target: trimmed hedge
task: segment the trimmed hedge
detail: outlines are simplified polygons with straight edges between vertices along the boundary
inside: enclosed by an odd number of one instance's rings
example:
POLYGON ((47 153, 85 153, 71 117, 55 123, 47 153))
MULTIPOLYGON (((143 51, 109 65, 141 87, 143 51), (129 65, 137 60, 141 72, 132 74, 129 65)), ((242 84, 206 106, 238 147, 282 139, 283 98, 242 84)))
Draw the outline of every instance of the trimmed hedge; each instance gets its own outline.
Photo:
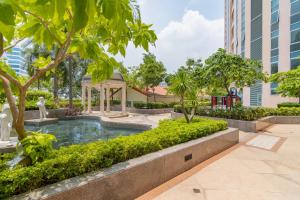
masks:
MULTIPOLYGON (((237 107, 231 110, 219 109, 211 110, 213 109, 207 109, 199 108, 196 110, 196 114, 202 116, 216 117, 223 118, 240 120, 251 121, 257 120, 257 119, 269 116, 300 116, 300 107, 288 108, 289 107, 273 108, 265 108, 259 107, 255 108, 247 107, 237 107)), ((182 108, 178 106, 173 110, 176 112, 182 113, 181 109, 182 108)), ((191 109, 187 109, 188 113, 191 109)))
POLYGON ((290 102, 283 102, 285 103, 281 103, 277 105, 278 108, 285 107, 300 107, 300 103, 290 102))
POLYGON ((220 120, 214 120, 202 118, 195 118, 192 123, 187 124, 184 119, 170 120, 161 121, 157 128, 143 132, 139 134, 127 136, 123 136, 106 141, 98 141, 86 144, 63 147, 52 152, 44 161, 28 167, 18 167, 12 170, 6 169, 0 172, 0 199, 28 191, 59 181, 103 168, 109 167, 114 164, 144 155, 153 152, 175 145, 212 134, 218 131, 227 129, 227 122, 220 120))
POLYGON ((53 100, 53 98, 54 98, 52 93, 46 91, 36 90, 29 90, 26 95, 26 100, 29 101, 35 101, 37 102, 39 97, 45 97, 43 98, 47 101, 48 100, 53 100))
POLYGON ((154 102, 150 103, 138 102, 134 102, 133 107, 139 109, 154 109, 169 108, 173 108, 175 104, 176 103, 168 103, 154 102))

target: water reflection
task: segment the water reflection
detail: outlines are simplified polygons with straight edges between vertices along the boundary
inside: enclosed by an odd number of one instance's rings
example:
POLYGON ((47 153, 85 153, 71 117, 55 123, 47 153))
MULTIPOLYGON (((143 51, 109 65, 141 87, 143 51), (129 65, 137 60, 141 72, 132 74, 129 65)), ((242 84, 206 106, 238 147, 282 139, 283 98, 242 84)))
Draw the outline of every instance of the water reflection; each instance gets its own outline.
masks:
POLYGON ((128 135, 136 133, 142 131, 134 129, 110 128, 102 127, 98 120, 82 119, 78 119, 76 120, 61 120, 54 124, 46 125, 39 127, 30 126, 26 126, 26 130, 33 131, 40 131, 44 133, 49 133, 55 135, 58 141, 54 145, 56 148, 61 146, 65 146, 73 144, 84 143, 99 140, 105 140, 116 137, 122 135, 128 135))

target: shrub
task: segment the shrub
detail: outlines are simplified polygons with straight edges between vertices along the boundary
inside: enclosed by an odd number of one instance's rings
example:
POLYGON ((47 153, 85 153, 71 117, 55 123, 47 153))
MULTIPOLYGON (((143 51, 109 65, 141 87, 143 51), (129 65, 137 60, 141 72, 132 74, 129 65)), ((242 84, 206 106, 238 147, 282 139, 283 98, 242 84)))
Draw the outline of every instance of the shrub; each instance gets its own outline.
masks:
MULTIPOLYGON (((238 106, 230 110, 220 109, 211 110, 213 109, 198 108, 196 112, 197 115, 204 116, 216 117, 223 118, 241 120, 250 121, 257 120, 257 119, 269 116, 300 116, 300 107, 290 108, 286 107, 278 108, 267 108, 257 107, 255 108, 249 107, 238 106)), ((175 112, 177 112, 181 113, 181 106, 177 106, 173 108, 175 112)), ((187 108, 188 112, 190 112, 189 108, 188 110, 187 108)))
POLYGON ((50 134, 45 134, 37 132, 33 132, 24 139, 21 142, 23 148, 23 152, 25 156, 28 156, 33 164, 37 162, 41 162, 53 149, 52 147, 52 143, 56 140, 55 136, 50 134))
POLYGON ((290 102, 283 102, 285 103, 281 103, 277 105, 278 108, 285 107, 300 107, 300 103, 290 102))
MULTIPOLYGON (((26 101, 25 104, 25 109, 28 110, 37 110, 39 109, 37 105, 36 106, 37 102, 38 101, 26 101)), ((47 100, 46 99, 45 104, 46 109, 56 109, 60 107, 52 100, 47 100)))
MULTIPOLYGON (((82 103, 80 99, 74 99, 73 102, 73 107, 80 109, 84 108, 83 107, 82 103)), ((59 107, 62 108, 68 108, 69 106, 69 100, 63 99, 65 100, 59 100, 59 107)))
POLYGON ((134 102, 133 106, 138 109, 153 109, 168 108, 173 108, 175 103, 169 103, 153 102, 149 103, 139 102, 134 102))
POLYGON ((35 101, 37 102, 39 97, 44 97, 46 101, 53 100, 53 94, 49 92, 45 91, 37 90, 31 90, 27 92, 26 96, 26 100, 29 101, 35 101))
POLYGON ((61 147, 60 149, 52 151, 43 162, 38 162, 30 167, 18 167, 14 169, 6 169, 0 172, 0 198, 4 198, 27 191, 72 177, 103 168, 109 167, 113 164, 166 148, 171 146, 189 141, 198 138, 209 135, 215 132, 223 130, 227 128, 227 122, 220 120, 214 120, 202 118, 194 118, 193 123, 187 124, 184 119, 170 120, 165 120, 161 122, 157 128, 143 132, 139 134, 127 136, 123 136, 106 141, 98 141, 86 144, 78 145, 73 145, 66 147, 61 147))

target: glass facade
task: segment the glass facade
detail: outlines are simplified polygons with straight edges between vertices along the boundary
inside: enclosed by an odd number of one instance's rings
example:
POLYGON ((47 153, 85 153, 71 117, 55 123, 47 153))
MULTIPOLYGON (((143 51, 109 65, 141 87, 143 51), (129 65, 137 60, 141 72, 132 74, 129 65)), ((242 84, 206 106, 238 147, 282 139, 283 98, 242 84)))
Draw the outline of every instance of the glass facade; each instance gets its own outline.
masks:
POLYGON ((290 47, 291 69, 295 69, 296 67, 300 65, 300 0, 290 0, 291 8, 290 24, 291 40, 290 47))
MULTIPOLYGON (((277 73, 278 72, 279 54, 278 44, 279 42, 279 22, 280 18, 279 11, 279 0, 271 0, 271 53, 270 63, 271 61, 271 74, 277 73)), ((270 86, 271 88, 271 94, 276 94, 276 92, 277 84, 273 83, 272 82, 270 86)))
MULTIPOLYGON (((262 60, 262 0, 251 0, 251 53, 251 59, 262 60)), ((262 102, 262 83, 263 82, 259 81, 250 87, 250 106, 261 106, 262 102)))
POLYGON ((245 9, 246 8, 245 1, 247 0, 241 0, 241 56, 244 57, 245 57, 245 24, 246 20, 245 9))
POLYGON ((7 60, 7 63, 14 69, 18 76, 19 75, 24 76, 28 75, 26 67, 25 60, 23 56, 22 49, 18 47, 13 47, 11 51, 6 54, 5 56, 7 60))

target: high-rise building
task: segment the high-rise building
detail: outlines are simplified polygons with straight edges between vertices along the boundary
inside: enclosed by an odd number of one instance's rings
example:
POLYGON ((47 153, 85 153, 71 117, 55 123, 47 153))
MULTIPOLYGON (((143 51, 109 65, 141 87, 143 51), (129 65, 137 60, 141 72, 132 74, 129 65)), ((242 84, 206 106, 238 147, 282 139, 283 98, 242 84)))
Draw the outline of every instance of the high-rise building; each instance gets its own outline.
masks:
POLYGON ((29 75, 27 73, 25 60, 22 52, 22 48, 20 47, 13 47, 10 51, 5 54, 6 61, 15 71, 17 75, 25 76, 29 75))
MULTIPOLYGON (((225 48, 228 52, 237 54, 243 57, 259 60, 263 63, 263 70, 269 74, 286 71, 293 69, 300 65, 300 0, 225 0, 225 48)), ((244 88, 243 93, 243 104, 246 106, 256 106, 275 107, 278 103, 290 101, 297 101, 297 99, 291 98, 286 98, 282 97, 276 93, 277 83, 263 83, 259 81, 249 88, 244 88)))

